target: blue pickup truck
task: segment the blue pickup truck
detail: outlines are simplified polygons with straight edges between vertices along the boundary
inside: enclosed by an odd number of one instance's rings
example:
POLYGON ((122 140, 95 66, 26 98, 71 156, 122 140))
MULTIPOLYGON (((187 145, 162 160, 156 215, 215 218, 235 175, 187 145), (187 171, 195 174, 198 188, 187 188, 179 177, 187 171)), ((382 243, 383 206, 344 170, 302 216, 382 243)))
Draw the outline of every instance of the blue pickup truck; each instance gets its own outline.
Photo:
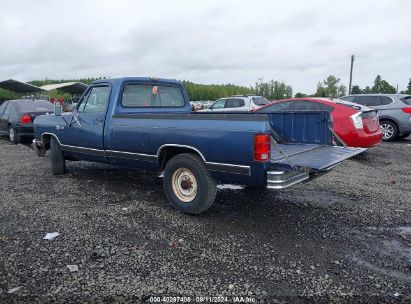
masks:
POLYGON ((304 112, 284 112, 264 114, 252 113, 222 113, 192 112, 187 93, 182 84, 174 80, 134 77, 94 81, 85 92, 72 112, 63 114, 57 103, 54 115, 40 116, 35 119, 33 146, 39 156, 43 156, 50 149, 51 167, 54 175, 66 173, 66 161, 84 160, 122 165, 156 172, 163 177, 164 190, 169 203, 185 213, 198 214, 208 209, 215 200, 217 182, 241 184, 251 188, 282 189, 307 180, 312 176, 327 172, 342 161, 364 151, 364 149, 333 146, 332 122, 329 113, 320 111, 304 112))

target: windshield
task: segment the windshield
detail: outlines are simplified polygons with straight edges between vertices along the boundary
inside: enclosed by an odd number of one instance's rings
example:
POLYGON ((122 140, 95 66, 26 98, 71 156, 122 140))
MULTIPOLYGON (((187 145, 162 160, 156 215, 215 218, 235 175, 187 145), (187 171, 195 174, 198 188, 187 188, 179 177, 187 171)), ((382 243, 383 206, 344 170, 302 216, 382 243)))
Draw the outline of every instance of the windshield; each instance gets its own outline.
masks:
POLYGON ((17 105, 18 109, 22 112, 41 112, 54 111, 54 106, 50 102, 43 100, 28 100, 26 101, 22 101, 17 103, 17 105))
POLYGON ((252 98, 252 100, 255 105, 259 105, 260 106, 268 104, 269 102, 266 98, 262 97, 256 97, 252 98))

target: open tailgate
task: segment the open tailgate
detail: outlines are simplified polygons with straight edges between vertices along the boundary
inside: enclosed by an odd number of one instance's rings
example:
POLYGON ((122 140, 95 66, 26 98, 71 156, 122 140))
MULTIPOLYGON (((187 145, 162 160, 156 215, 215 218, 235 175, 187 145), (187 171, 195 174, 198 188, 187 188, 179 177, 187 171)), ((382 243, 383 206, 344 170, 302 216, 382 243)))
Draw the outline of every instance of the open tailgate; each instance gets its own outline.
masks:
POLYGON ((359 148, 333 146, 332 120, 328 111, 285 111, 268 113, 270 122, 272 135, 271 154, 271 158, 270 162, 273 169, 284 170, 288 171, 302 169, 311 172, 326 171, 343 161, 349 158, 365 151, 367 149, 359 148), (276 138, 281 142, 276 143, 276 138))
POLYGON ((337 165, 341 162, 366 150, 365 148, 357 148, 309 144, 273 144, 271 151, 271 164, 280 169, 293 166, 308 169, 311 171, 326 171, 337 165))

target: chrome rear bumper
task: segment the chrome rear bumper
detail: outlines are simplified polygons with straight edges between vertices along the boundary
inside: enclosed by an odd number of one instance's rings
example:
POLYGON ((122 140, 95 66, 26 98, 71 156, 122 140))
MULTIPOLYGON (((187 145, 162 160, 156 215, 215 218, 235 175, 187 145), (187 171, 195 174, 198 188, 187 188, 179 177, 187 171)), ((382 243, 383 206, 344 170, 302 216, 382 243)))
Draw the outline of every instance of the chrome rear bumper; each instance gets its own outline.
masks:
POLYGON ((309 173, 298 171, 268 171, 267 174, 267 188, 277 190, 286 188, 309 179, 309 173))

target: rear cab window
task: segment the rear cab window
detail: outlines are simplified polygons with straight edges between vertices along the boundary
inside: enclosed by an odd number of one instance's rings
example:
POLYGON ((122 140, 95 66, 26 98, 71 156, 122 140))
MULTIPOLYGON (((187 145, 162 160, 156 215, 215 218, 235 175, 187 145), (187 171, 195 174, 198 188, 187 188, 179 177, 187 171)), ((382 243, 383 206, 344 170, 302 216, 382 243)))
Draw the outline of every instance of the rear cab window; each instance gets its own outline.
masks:
POLYGON ((129 83, 131 84, 126 84, 123 90, 121 102, 121 105, 126 108, 148 108, 185 107, 185 102, 184 97, 180 87, 166 84, 141 84, 129 83))

